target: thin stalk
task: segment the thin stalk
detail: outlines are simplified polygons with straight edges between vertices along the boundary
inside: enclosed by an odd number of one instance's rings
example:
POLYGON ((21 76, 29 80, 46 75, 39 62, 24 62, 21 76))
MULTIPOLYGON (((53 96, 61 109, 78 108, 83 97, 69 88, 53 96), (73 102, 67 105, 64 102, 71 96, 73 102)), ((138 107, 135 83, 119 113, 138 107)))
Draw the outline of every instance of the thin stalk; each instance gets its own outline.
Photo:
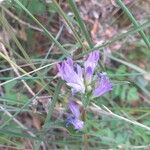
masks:
MULTIPOLYGON (((116 0, 118 5, 119 5, 129 18, 133 24, 135 28, 138 28, 140 25, 129 10, 126 6, 122 1, 123 0, 116 0)), ((150 42, 143 30, 139 30, 139 33, 143 39, 149 49, 150 49, 150 42)))
POLYGON ((57 102, 60 90, 63 83, 62 81, 58 81, 58 83, 55 89, 53 98, 50 106, 49 109, 47 116, 44 123, 43 128, 45 128, 45 127, 48 122, 50 122, 51 117, 54 109, 57 102))
POLYGON ((128 32, 124 33, 122 33, 116 36, 110 40, 108 41, 106 41, 100 45, 96 46, 90 50, 82 53, 83 54, 79 54, 76 58, 77 59, 84 56, 85 55, 95 50, 99 50, 98 49, 100 50, 108 46, 109 46, 114 43, 117 42, 117 41, 122 39, 130 35, 132 35, 137 32, 143 29, 150 27, 150 21, 148 21, 146 22, 141 25, 140 25, 136 28, 135 29, 131 28, 128 32))
POLYGON ((67 0, 72 10, 73 11, 79 25, 82 33, 88 43, 89 47, 92 48, 93 48, 93 46, 90 36, 84 23, 81 17, 78 9, 74 0, 67 0))
POLYGON ((73 33, 74 38, 80 43, 81 47, 85 49, 86 51, 86 49, 82 41, 78 35, 78 34, 73 26, 66 15, 62 9, 59 5, 57 1, 56 0, 52 0, 56 7, 59 13, 64 19, 67 25, 69 26, 73 33))
POLYGON ((29 16, 33 19, 33 21, 37 23, 43 30, 48 36, 50 39, 52 41, 56 44, 58 48, 62 51, 64 55, 69 56, 70 55, 67 50, 64 49, 64 48, 53 36, 39 21, 32 15, 28 9, 26 9, 24 5, 18 0, 14 0, 29 16))

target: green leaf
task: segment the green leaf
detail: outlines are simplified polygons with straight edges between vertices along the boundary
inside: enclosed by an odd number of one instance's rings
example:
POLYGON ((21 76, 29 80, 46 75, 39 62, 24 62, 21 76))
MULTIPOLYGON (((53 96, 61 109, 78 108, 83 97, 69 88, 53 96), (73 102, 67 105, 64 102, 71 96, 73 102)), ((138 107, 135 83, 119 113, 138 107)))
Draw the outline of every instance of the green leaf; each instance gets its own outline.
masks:
MULTIPOLYGON (((46 10, 46 6, 43 4, 45 3, 43 3, 38 0, 26 1, 28 0, 19 0, 22 4, 23 5, 33 14, 41 14, 45 12, 46 10)), ((12 5, 14 5, 17 11, 21 11, 22 9, 12 1, 12 5)))
POLYGON ((126 78, 123 76, 117 76, 119 73, 119 75, 124 74, 127 72, 127 67, 123 65, 120 65, 115 74, 116 74, 118 80, 124 80, 126 78))
POLYGON ((127 96, 127 100, 129 101, 138 100, 139 98, 137 90, 135 87, 133 87, 129 89, 127 96))
POLYGON ((121 85, 116 85, 113 91, 114 91, 113 94, 115 97, 120 96, 121 90, 121 85))
POLYGON ((128 85, 124 85, 122 89, 121 94, 120 96, 122 100, 125 100, 126 98, 126 94, 128 89, 128 85))
POLYGON ((48 12, 52 13, 56 13, 57 11, 57 9, 53 3, 50 3, 48 6, 48 12))
POLYGON ((25 102, 23 103, 27 102, 28 98, 28 97, 21 93, 20 89, 18 93, 16 89, 15 88, 15 87, 17 83, 18 82, 14 81, 12 82, 11 82, 7 84, 5 84, 4 89, 5 89, 5 93, 3 97, 4 98, 8 100, 7 103, 9 104, 13 104, 13 102, 25 102), (10 103, 9 101, 10 99, 10 103))
POLYGON ((33 0, 35 1, 31 1, 29 4, 28 9, 32 14, 38 14, 36 13, 40 14, 44 13, 46 9, 46 8, 44 4, 45 3, 43 3, 38 0, 33 0))
POLYGON ((116 137, 116 142, 119 144, 121 144, 125 142, 125 139, 123 134, 119 133, 118 133, 116 137))

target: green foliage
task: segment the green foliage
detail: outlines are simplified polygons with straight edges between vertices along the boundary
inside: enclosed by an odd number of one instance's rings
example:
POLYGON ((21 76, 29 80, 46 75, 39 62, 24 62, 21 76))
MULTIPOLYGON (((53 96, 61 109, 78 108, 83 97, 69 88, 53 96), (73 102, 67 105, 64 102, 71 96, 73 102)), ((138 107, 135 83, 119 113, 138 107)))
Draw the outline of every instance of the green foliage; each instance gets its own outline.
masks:
POLYGON ((45 4, 41 2, 38 0, 33 0, 35 1, 31 1, 27 6, 27 9, 33 14, 40 14, 44 13, 46 9, 45 4))
POLYGON ((137 90, 137 88, 133 87, 129 88, 129 90, 127 96, 127 100, 130 101, 134 100, 138 100, 139 98, 137 90))
POLYGON ((120 76, 126 73, 127 71, 127 67, 123 65, 120 65, 116 71, 115 70, 116 77, 117 75, 117 80, 124 80, 126 78, 124 76, 120 76))
MULTIPOLYGON (((87 117, 85 123, 85 127, 83 131, 75 131, 73 127, 65 125, 66 111, 61 103, 64 103, 64 97, 70 97, 67 92, 67 88, 63 86, 63 82, 57 82, 56 76, 52 77, 56 70, 55 64, 51 66, 54 69, 47 68, 41 73, 37 71, 29 77, 25 76, 26 80, 25 80, 36 95, 32 97, 31 101, 28 101, 29 93, 24 87, 20 79, 3 85, 4 91, 4 95, 1 99, 1 104, 5 106, 5 112, 0 112, 0 143, 6 145, 13 145, 20 149, 25 149, 18 140, 23 139, 31 140, 33 144, 34 149, 39 149, 41 142, 42 141, 51 147, 58 147, 58 149, 83 149, 84 144, 88 143, 88 149, 133 149, 134 147, 143 145, 146 146, 150 143, 150 133, 144 129, 112 117, 111 115, 104 115, 99 111, 95 113, 91 112, 87 112, 87 117), (51 99, 46 118, 41 129, 30 128, 24 129, 16 123, 13 119, 18 119, 17 115, 25 109, 26 113, 30 113, 34 114, 29 107, 29 103, 37 100, 35 96, 41 96, 42 94, 50 96, 51 99), (55 116, 55 108, 59 110, 60 114, 55 116), (15 112, 9 112, 9 106, 15 112), (50 75, 51 79, 49 83, 47 77, 50 75), (32 132, 35 136, 31 136, 28 132, 32 132), (85 135, 87 135, 87 139, 83 139, 85 135), (45 84, 35 84, 41 82, 45 84), (12 114, 12 117, 8 115, 8 113, 12 114)), ((150 22, 148 21, 140 25, 128 9, 128 5, 124 5, 121 0, 118 0, 120 6, 125 12, 135 26, 125 33, 118 34, 113 38, 97 46, 94 46, 91 38, 85 23, 76 4, 74 0, 68 0, 65 3, 73 15, 70 17, 67 12, 66 5, 60 5, 65 1, 61 1, 62 3, 57 3, 57 0, 53 0, 46 4, 44 0, 14 0, 10 1, 7 1, 7 8, 10 8, 19 19, 24 21, 29 25, 24 25, 23 28, 28 29, 30 34, 27 42, 29 41, 35 43, 40 36, 36 39, 33 38, 36 31, 38 35, 46 36, 50 39, 49 43, 38 43, 42 48, 41 44, 50 45, 56 46, 53 52, 51 51, 51 56, 55 55, 55 51, 62 57, 53 57, 53 59, 49 59, 48 62, 56 62, 60 61, 66 57, 71 55, 78 61, 82 61, 80 58, 94 49, 101 50, 116 43, 121 39, 129 37, 135 33, 139 32, 141 36, 139 41, 135 44, 138 48, 131 52, 127 52, 122 49, 121 57, 116 57, 118 53, 113 51, 108 57, 117 63, 118 68, 112 68, 108 65, 107 72, 112 73, 113 89, 112 94, 108 94, 93 100, 87 95, 85 105, 90 104, 91 101, 95 103, 99 106, 105 105, 115 113, 132 118, 148 126, 150 125, 149 117, 150 111, 143 107, 137 107, 136 109, 130 105, 128 109, 125 104, 130 104, 134 101, 140 100, 139 96, 139 92, 144 96, 150 95, 149 88, 149 80, 145 79, 146 71, 135 63, 140 60, 144 60, 149 63, 150 54, 149 50, 146 46, 150 47, 150 42, 143 30, 147 29, 150 25, 150 22), (71 31, 70 33, 66 32, 63 27, 63 35, 61 31, 60 34, 61 38, 55 38, 55 27, 54 32, 50 32, 52 28, 51 26, 46 29, 45 24, 40 20, 46 13, 48 22, 47 24, 51 23, 51 19, 56 12, 62 20, 61 25, 65 22, 68 28, 70 27, 71 31), (68 33, 70 39, 65 38, 66 45, 70 45, 65 47, 64 44, 59 42, 64 40, 64 32, 68 33), (34 30, 32 26, 41 28, 43 32, 34 30), (71 35, 74 39, 70 40, 71 35), (79 55, 73 55, 79 52, 79 55), (60 50, 59 53, 56 49, 60 50), (134 58, 135 62, 132 62, 134 58), (129 58, 130 62, 127 59, 129 58)), ((1 20, 2 23, 1 27, 8 31, 10 40, 10 48, 6 43, 6 47, 15 60, 14 63, 17 64, 16 68, 22 68, 18 71, 22 74, 32 69, 34 72, 42 63, 43 67, 47 62, 43 63, 48 53, 46 50, 42 54, 35 50, 37 54, 28 53, 30 50, 30 46, 26 47, 21 51, 23 43, 18 41, 15 34, 11 36, 13 31, 12 28, 8 29, 15 20, 22 28, 22 23, 19 22, 14 18, 10 21, 6 14, 2 11, 0 15, 8 21, 1 20), (22 62, 31 66, 25 68, 21 66, 22 62), (23 53, 25 57, 23 57, 18 53, 18 49, 23 53), (39 61, 36 56, 41 56, 39 61)), ((6 59, 3 64, 4 68, 8 68, 8 64, 5 62, 12 63, 6 59)), ((11 67, 9 72, 14 72, 11 67)), ((144 103, 142 104, 145 106, 150 103, 144 103)), ((21 30, 12 26, 15 30, 21 30)), ((149 67, 147 62, 145 66, 149 67)), ((9 76, 8 81, 12 78, 9 76)), ((57 24, 57 20, 53 20, 57 24)))
POLYGON ((48 10, 47 11, 51 13, 56 13, 57 12, 57 8, 55 6, 51 1, 48 5, 47 3, 48 10))
MULTIPOLYGON (((124 84, 118 83, 120 84, 116 84, 114 85, 112 94, 113 98, 117 98, 123 101, 126 101, 130 103, 131 102, 137 100, 139 100, 138 91, 136 87, 128 83, 129 84, 124 84)), ((124 65, 120 65, 118 69, 117 69, 115 73, 117 78, 117 79, 121 81, 126 80, 126 77, 123 75, 127 73, 127 69, 124 65)))
POLYGON ((138 92, 136 87, 131 86, 127 85, 116 85, 113 90, 112 96, 113 94, 114 98, 117 97, 121 100, 124 101, 130 102, 131 101, 139 100, 138 92))
POLYGON ((8 105, 11 104, 16 104, 19 103, 17 104, 22 103, 22 104, 25 103, 28 99, 28 97, 26 95, 22 94, 21 90, 19 88, 17 91, 17 83, 18 82, 15 81, 11 82, 7 84, 5 84, 4 88, 5 92, 3 97, 1 98, 7 99, 6 105, 7 103, 8 105))
MULTIPOLYGON (((46 11, 46 7, 44 3, 39 0, 34 0, 30 1, 26 0, 18 0, 33 14, 42 14, 46 11)), ((22 10, 19 6, 18 8, 18 5, 15 4, 13 0, 12 0, 12 4, 16 7, 17 11, 21 11, 22 10)))

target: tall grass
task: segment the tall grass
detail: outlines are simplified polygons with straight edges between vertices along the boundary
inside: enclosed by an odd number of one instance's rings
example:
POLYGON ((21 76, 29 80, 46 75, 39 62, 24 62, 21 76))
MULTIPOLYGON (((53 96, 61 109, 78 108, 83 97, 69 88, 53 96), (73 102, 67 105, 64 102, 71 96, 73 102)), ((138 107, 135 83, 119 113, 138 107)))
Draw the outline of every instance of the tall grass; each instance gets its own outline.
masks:
MULTIPOLYGON (((127 58, 125 53, 122 53, 123 57, 116 52, 110 54, 106 57, 111 61, 117 63, 117 66, 123 66, 127 68, 126 71, 119 72, 117 67, 115 68, 110 68, 103 64, 102 64, 108 73, 112 78, 115 88, 120 86, 123 89, 116 98, 114 92, 108 96, 100 98, 90 104, 90 109, 97 114, 88 113, 86 125, 86 129, 84 131, 78 132, 66 129, 63 119, 59 117, 55 120, 52 116, 56 108, 60 105, 62 109, 62 113, 64 113, 66 107, 68 90, 64 87, 64 83, 55 76, 48 76, 50 71, 54 69, 57 63, 68 57, 74 57, 78 61, 82 62, 82 58, 94 50, 99 50, 104 57, 104 49, 116 43, 125 38, 134 36, 134 34, 139 33, 141 38, 145 43, 140 45, 146 51, 150 49, 149 35, 146 35, 144 31, 148 29, 150 25, 150 21, 145 20, 144 24, 140 25, 128 7, 121 0, 117 0, 117 4, 125 13, 133 25, 126 33, 118 33, 115 37, 95 46, 89 30, 80 14, 79 6, 72 0, 67 0, 67 3, 75 19, 71 20, 68 15, 63 9, 58 1, 52 0, 52 5, 59 16, 61 18, 64 25, 70 28, 74 44, 67 43, 69 48, 59 40, 62 30, 56 36, 44 25, 25 6, 21 0, 12 0, 14 1, 0 4, 1 9, 0 16, 0 21, 2 30, 7 31, 8 35, 11 39, 15 46, 14 48, 9 42, 7 43, 0 39, 1 48, 0 52, 1 70, 4 74, 0 75, 0 90, 2 97, 0 99, 0 119, 2 120, 0 124, 0 147, 4 148, 6 146, 15 147, 18 149, 25 149, 24 144, 28 138, 30 141, 31 149, 37 149, 44 148, 51 149, 51 147, 63 149, 82 149, 86 145, 88 149, 130 149, 141 148, 150 149, 150 122, 148 118, 150 114, 149 107, 148 109, 150 95, 149 88, 149 71, 135 64, 127 58), (18 38, 14 31, 14 30, 7 17, 7 7, 11 8, 20 18, 23 15, 36 26, 41 29, 42 34, 49 39, 52 46, 41 58, 38 63, 33 59, 32 52, 24 48, 23 43, 18 38), (34 113, 31 109, 43 93, 48 94, 51 98, 49 99, 50 103, 47 114, 42 113, 43 123, 42 128, 35 130, 26 126, 26 124, 23 124, 18 116, 23 112, 34 113), (132 107, 133 103, 121 100, 123 98, 135 96, 134 94, 140 95, 140 99, 144 99, 145 104, 137 108, 132 107), (15 86, 18 86, 19 91, 14 91, 14 93, 7 93, 8 97, 3 97, 6 93, 1 92, 1 88, 7 89, 16 88, 15 86), (16 99, 17 92, 23 93, 25 90, 27 99, 26 99, 19 103, 16 99), (52 49, 54 46, 58 48, 59 53, 58 57, 52 57, 52 49), (31 67, 22 67, 18 62, 20 61, 25 62, 25 64, 31 67), (75 54, 72 50, 82 49, 79 54, 75 54), (84 134, 88 135, 86 141, 82 138, 84 134), (21 9, 21 15, 17 12, 17 8, 21 9), (74 21, 78 25, 74 28, 74 21), (19 138, 22 140, 24 142, 19 142, 19 138), (10 101, 14 101, 13 105, 10 101), (123 77, 120 79, 120 75, 123 77), (10 6, 13 4, 12 8, 10 6)), ((98 70, 102 70, 99 64, 98 70)), ((25 95, 21 94, 20 99, 25 95)), ((145 55, 145 58, 150 57, 145 55)))

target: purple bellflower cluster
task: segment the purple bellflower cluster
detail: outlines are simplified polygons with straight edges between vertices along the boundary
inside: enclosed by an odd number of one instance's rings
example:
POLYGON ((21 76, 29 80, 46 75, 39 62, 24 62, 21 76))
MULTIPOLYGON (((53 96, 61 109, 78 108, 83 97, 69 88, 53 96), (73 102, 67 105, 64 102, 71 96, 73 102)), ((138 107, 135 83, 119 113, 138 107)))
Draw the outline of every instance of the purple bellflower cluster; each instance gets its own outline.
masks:
MULTIPOLYGON (((86 61, 84 63, 84 68, 80 68, 82 67, 75 63, 74 63, 72 59, 70 58, 69 58, 66 60, 57 65, 59 73, 59 76, 63 79, 61 80, 65 80, 67 85, 71 87, 72 94, 74 94, 78 92, 82 94, 84 94, 90 89, 93 97, 98 97, 103 95, 108 92, 112 90, 112 84, 109 79, 106 73, 104 72, 100 73, 97 75, 96 84, 94 87, 94 89, 92 92, 93 87, 91 87, 91 83, 93 78, 94 72, 100 57, 99 51, 94 51, 89 54, 86 61)), ((79 119, 80 113, 79 109, 76 103, 77 102, 71 101, 68 105, 72 113, 72 115, 67 118, 67 125, 71 124, 73 125, 75 129, 79 129, 79 130, 83 128, 83 121, 82 121, 79 119)))

